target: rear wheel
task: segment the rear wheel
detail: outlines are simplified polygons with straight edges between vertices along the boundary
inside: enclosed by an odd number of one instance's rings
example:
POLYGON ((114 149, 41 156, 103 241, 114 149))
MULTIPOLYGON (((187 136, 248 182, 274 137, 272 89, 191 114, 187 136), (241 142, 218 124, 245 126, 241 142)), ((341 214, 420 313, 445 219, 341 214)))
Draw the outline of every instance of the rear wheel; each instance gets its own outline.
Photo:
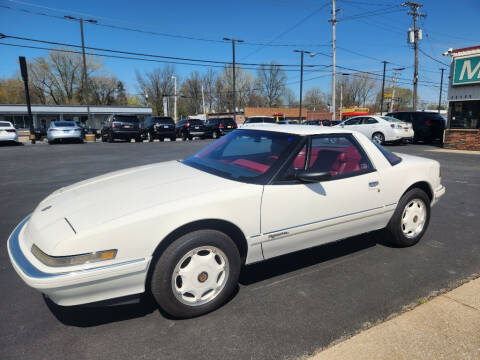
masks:
POLYGON ((386 228, 386 232, 391 242, 396 245, 402 247, 412 246, 420 240, 424 234, 428 226, 430 218, 430 199, 424 191, 418 188, 415 188, 408 191, 401 199, 389 223, 386 228))
POLYGON ((185 141, 187 140, 187 136, 186 132, 182 132, 182 140, 185 141))
POLYGON ((180 318, 188 318, 204 314, 218 308, 230 297, 237 285, 241 264, 240 256, 237 247, 230 237, 223 233, 215 230, 198 230, 183 236, 170 244, 154 265, 151 281, 151 288, 152 294, 159 306, 170 315, 180 318))
POLYGON ((176 137, 170 137, 170 141, 176 141, 176 137))
POLYGON ((163 142, 165 140, 163 139, 165 138, 161 137, 160 136, 159 141, 163 142))
POLYGON ((372 135, 372 140, 379 144, 382 144, 385 140, 385 138, 383 134, 379 132, 377 132, 372 135))
POLYGON ((112 133, 109 133, 107 136, 107 140, 109 143, 113 143, 114 142, 114 138, 112 133))
POLYGON ((217 139, 219 136, 217 131, 213 131, 212 133, 212 137, 213 139, 217 139))
POLYGON ((135 142, 143 142, 143 140, 141 136, 139 136, 135 138, 135 142))

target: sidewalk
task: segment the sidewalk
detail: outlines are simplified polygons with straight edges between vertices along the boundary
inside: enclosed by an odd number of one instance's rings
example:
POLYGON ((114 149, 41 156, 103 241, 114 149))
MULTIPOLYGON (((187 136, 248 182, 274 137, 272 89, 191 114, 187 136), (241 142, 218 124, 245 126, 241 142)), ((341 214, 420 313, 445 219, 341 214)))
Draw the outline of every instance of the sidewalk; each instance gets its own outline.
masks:
POLYGON ((418 359, 470 359, 480 360, 480 277, 442 295, 392 319, 364 331, 309 358, 309 360, 344 360, 353 359, 357 360, 418 359))

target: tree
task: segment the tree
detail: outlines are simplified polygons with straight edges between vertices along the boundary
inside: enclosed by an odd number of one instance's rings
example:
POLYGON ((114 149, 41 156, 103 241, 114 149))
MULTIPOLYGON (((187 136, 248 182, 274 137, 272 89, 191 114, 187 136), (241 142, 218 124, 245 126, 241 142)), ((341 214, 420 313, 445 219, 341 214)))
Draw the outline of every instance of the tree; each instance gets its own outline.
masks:
POLYGON ((299 102, 297 97, 293 90, 292 90, 286 86, 282 95, 283 101, 287 107, 297 107, 299 106, 299 102))
POLYGON ((218 75, 213 69, 210 69, 202 76, 201 80, 204 90, 205 104, 207 112, 215 112, 216 100, 215 87, 216 79, 218 75))
POLYGON ((304 99, 305 108, 306 108, 310 110, 328 110, 328 102, 325 93, 321 91, 321 89, 317 87, 313 87, 306 91, 303 101, 304 99))
MULTIPOLYGON (((148 104, 152 106, 154 114, 158 115, 163 114, 163 96, 174 96, 174 83, 171 76, 175 76, 175 70, 174 66, 168 64, 161 68, 157 68, 150 72, 147 72, 143 74, 138 71, 136 73, 137 86, 140 93, 148 95, 148 104)), ((172 113, 172 105, 170 104, 168 114, 172 113)), ((173 101, 169 102, 173 104, 173 101)))
POLYGON ((116 91, 116 104, 124 106, 127 105, 128 101, 128 96, 125 89, 122 81, 118 80, 116 86, 115 93, 116 91))
POLYGON ((25 103, 24 86, 23 82, 21 80, 13 78, 7 78, 3 79, 0 79, 0 104, 18 104, 25 103))
POLYGON ((264 106, 271 107, 279 106, 281 102, 281 95, 285 93, 286 81, 287 78, 284 71, 273 61, 268 65, 262 64, 257 72, 257 78, 256 85, 260 88, 259 92, 264 99, 264 106))
POLYGON ((118 80, 114 77, 108 76, 102 75, 104 76, 93 76, 88 79, 89 83, 90 99, 90 103, 94 105, 112 105, 116 103, 115 97, 116 93, 118 80))
POLYGON ((180 92, 182 97, 180 99, 179 106, 179 115, 191 115, 196 114, 202 112, 202 79, 198 71, 194 71, 188 78, 183 81, 180 92))
MULTIPOLYGON (((411 103, 413 96, 412 90, 408 88, 400 88, 395 88, 394 109, 405 109, 409 107, 411 103)), ((385 98, 384 101, 384 107, 383 111, 388 111, 390 106, 391 98, 385 98)), ((378 105, 378 111, 380 111, 381 95, 381 90, 378 90, 376 97, 376 102, 378 105)), ((392 94, 393 89, 390 87, 386 87, 383 94, 392 94)))
MULTIPOLYGON (((215 82, 215 94, 217 101, 217 111, 233 111, 233 70, 231 66, 227 66, 223 70, 217 78, 215 82)), ((254 91, 254 83, 252 80, 251 74, 244 71, 240 67, 236 67, 236 107, 239 108, 248 106, 252 91, 254 91)))
POLYGON ((353 75, 347 76, 343 76, 337 81, 336 92, 337 109, 340 105, 340 90, 342 87, 343 97, 343 107, 364 107, 366 104, 375 93, 375 89, 377 88, 377 81, 369 76, 371 75, 364 73, 354 73, 353 75))

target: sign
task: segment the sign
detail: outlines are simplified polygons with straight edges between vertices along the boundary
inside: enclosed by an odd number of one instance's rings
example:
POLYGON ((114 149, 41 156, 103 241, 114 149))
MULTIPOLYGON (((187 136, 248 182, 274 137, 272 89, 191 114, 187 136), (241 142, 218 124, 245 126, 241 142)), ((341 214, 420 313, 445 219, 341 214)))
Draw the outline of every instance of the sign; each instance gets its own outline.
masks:
POLYGON ((453 64, 454 68, 453 71, 452 86, 459 85, 466 85, 480 83, 480 55, 474 55, 476 56, 463 57, 455 58, 453 64))
POLYGON ((369 108, 361 108, 357 107, 359 108, 343 108, 343 113, 354 113, 356 112, 367 113, 369 112, 369 108))
POLYGON ((385 100, 386 99, 392 98, 392 93, 385 93, 384 96, 385 100))

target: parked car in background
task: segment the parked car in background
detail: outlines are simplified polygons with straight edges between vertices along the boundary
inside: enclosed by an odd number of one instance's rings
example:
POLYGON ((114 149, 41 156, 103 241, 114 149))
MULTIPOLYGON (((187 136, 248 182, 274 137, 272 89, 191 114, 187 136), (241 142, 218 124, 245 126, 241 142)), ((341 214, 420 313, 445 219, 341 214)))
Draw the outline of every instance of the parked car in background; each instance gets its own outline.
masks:
POLYGON ((254 116, 246 118, 242 126, 253 124, 264 123, 275 123, 275 119, 274 117, 260 116, 254 116))
POLYGON ((349 130, 358 131, 379 144, 386 142, 400 142, 414 139, 414 132, 410 123, 403 122, 393 117, 385 116, 376 116, 371 115, 367 116, 359 116, 350 118, 342 122, 338 125, 335 125, 349 130))
POLYGON ((25 283, 45 294, 55 303, 65 306, 77 305, 148 292, 166 313, 178 318, 194 317, 212 311, 226 302, 235 291, 242 266, 361 234, 383 229, 384 238, 401 248, 417 244, 428 229, 432 207, 445 192, 440 175, 440 164, 435 160, 389 152, 360 133, 339 128, 292 125, 279 126, 272 124, 236 130, 182 161, 170 161, 117 171, 61 188, 44 199, 14 229, 7 242, 8 254, 14 269, 25 283))
POLYGON ((53 145, 52 144, 64 141, 75 141, 83 143, 82 130, 74 121, 52 121, 47 131, 47 137, 49 144, 53 145))
POLYGON ((129 143, 133 138, 137 142, 142 142, 142 130, 139 118, 133 115, 111 115, 107 120, 102 128, 101 133, 101 138, 103 142, 107 141, 112 142, 118 139, 125 140, 129 143))
POLYGON ((176 137, 180 137, 184 141, 188 139, 191 140, 195 137, 198 137, 204 139, 207 132, 206 127, 203 121, 198 119, 189 119, 185 120, 181 120, 176 123, 175 129, 176 137))
POLYGON ((206 130, 206 136, 215 139, 228 133, 233 130, 237 128, 237 124, 235 122, 233 118, 210 118, 205 122, 206 130))
POLYGON ((0 142, 18 142, 18 135, 15 128, 11 122, 5 121, 0 121, 0 142))
POLYGON ((331 120, 325 119, 317 119, 313 120, 308 120, 303 123, 303 124, 308 125, 327 126, 332 126, 337 124, 341 122, 342 121, 336 121, 332 122, 331 120))
POLYGON ((388 113, 387 115, 408 123, 412 124, 415 133, 413 141, 420 140, 429 143, 438 140, 443 141, 443 134, 446 127, 445 119, 439 114, 435 112, 421 111, 400 111, 388 113))
POLYGON ((145 120, 143 128, 143 138, 151 142, 155 139, 158 139, 163 142, 165 138, 169 138, 172 142, 176 140, 175 127, 175 122, 171 117, 157 116, 155 117, 150 117, 145 120))

